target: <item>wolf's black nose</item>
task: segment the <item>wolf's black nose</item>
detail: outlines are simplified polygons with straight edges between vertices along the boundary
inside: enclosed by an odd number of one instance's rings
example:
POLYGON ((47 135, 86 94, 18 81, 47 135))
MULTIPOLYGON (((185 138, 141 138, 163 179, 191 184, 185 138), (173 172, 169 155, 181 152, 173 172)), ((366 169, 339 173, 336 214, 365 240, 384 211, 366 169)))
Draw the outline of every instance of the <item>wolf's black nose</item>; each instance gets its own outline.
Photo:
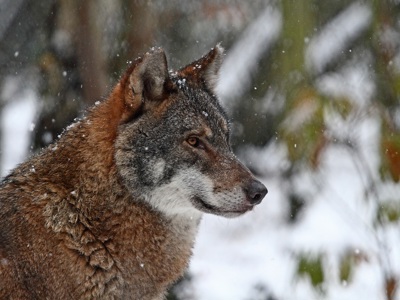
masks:
POLYGON ((260 182, 257 180, 252 180, 244 189, 246 195, 249 202, 254 205, 259 204, 268 192, 267 188, 260 182))

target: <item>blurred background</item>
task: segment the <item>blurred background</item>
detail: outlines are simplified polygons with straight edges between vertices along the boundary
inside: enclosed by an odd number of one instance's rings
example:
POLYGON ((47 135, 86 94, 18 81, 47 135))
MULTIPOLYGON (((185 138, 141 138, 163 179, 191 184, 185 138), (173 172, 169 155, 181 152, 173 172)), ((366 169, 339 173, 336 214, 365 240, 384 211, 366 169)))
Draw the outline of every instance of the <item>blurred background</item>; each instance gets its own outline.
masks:
POLYGON ((237 154, 268 187, 269 193, 257 210, 232 221, 208 215, 203 219, 193 257, 185 278, 171 289, 167 299, 220 300, 247 300, 374 299, 389 300, 400 299, 400 79, 400 1, 396 0, 255 0, 251 1, 219 0, 188 1, 136 0, 0 0, 0 173, 3 177, 18 163, 55 140, 67 125, 83 114, 85 108, 104 98, 131 61, 154 45, 163 47, 167 54, 170 68, 176 69, 200 57, 219 42, 227 50, 218 85, 218 94, 232 121, 234 150, 237 154))

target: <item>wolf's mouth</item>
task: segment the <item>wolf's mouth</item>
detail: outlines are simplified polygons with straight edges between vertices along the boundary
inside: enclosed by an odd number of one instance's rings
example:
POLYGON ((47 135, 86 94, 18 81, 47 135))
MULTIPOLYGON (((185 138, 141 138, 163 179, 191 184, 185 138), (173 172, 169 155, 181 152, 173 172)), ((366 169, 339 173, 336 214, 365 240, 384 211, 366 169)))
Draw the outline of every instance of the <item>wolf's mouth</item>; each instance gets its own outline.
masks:
POLYGON ((195 207, 201 211, 218 215, 225 215, 229 217, 230 215, 234 216, 243 214, 252 209, 253 207, 251 206, 240 209, 234 210, 224 210, 208 203, 198 196, 194 196, 192 199, 192 203, 193 203, 195 207))
POLYGON ((208 203, 203 200, 198 196, 194 196, 192 199, 193 204, 194 202, 195 207, 199 209, 200 210, 208 212, 215 212, 219 211, 218 208, 208 203))

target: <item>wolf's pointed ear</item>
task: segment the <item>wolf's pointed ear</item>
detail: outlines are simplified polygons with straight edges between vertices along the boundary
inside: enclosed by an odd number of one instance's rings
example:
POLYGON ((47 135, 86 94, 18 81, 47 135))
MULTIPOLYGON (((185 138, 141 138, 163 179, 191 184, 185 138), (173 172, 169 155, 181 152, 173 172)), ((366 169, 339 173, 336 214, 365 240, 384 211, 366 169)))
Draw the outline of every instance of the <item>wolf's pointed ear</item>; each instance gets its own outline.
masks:
POLYGON ((218 76, 219 70, 222 64, 224 53, 224 49, 218 44, 208 53, 204 56, 198 60, 183 68, 178 72, 180 76, 185 77, 192 81, 199 83, 204 83, 210 91, 215 92, 218 80, 218 76))
POLYGON ((129 78, 129 84, 134 97, 144 98, 141 101, 152 100, 159 100, 162 96, 164 92, 164 85, 168 77, 168 70, 166 57, 164 51, 160 48, 157 49, 145 54, 141 61, 134 68, 129 78))
POLYGON ((123 119, 129 119, 139 114, 143 109, 145 105, 153 103, 159 103, 164 97, 166 83, 169 77, 166 57, 164 52, 160 47, 147 53, 142 57, 137 59, 126 72, 120 82, 123 89, 125 106, 125 110, 123 119))

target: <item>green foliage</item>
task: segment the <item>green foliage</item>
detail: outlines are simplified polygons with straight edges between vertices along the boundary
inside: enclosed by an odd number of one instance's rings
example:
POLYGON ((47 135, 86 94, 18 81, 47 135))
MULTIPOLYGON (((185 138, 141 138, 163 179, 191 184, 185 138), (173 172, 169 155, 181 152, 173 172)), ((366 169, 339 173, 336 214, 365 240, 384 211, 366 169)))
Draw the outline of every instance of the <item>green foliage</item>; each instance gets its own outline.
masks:
POLYGON ((378 209, 377 212, 376 219, 378 222, 378 224, 387 223, 398 223, 400 220, 400 201, 398 200, 394 200, 390 201, 385 201, 385 203, 381 204, 378 209))
POLYGON ((321 150, 325 144, 325 129, 323 115, 323 104, 321 99, 314 89, 308 88, 303 88, 298 92, 296 97, 292 102, 282 127, 281 134, 283 139, 287 145, 289 158, 293 164, 294 163, 306 160, 313 168, 317 168, 319 161, 319 157, 321 150))
POLYGON ((349 249, 342 255, 340 259, 339 270, 339 278, 342 283, 346 285, 351 283, 353 279, 353 276, 357 266, 361 264, 367 263, 370 261, 369 256, 368 254, 364 252, 357 249, 349 249))
POLYGON ((354 255, 351 253, 347 253, 341 258, 340 265, 340 269, 339 278, 341 282, 351 283, 353 273, 354 265, 354 255))
POLYGON ((315 257, 308 255, 303 254, 298 257, 297 276, 309 278, 314 288, 323 293, 323 288, 322 286, 325 280, 325 276, 323 267, 322 258, 323 258, 321 254, 315 257))
POLYGON ((353 106, 349 99, 345 98, 339 98, 337 99, 333 99, 333 101, 330 101, 332 108, 342 116, 342 118, 346 119, 350 114, 353 109, 353 106))
POLYGON ((381 134, 381 161, 380 172, 382 179, 390 179, 396 182, 400 182, 400 131, 396 130, 394 125, 390 123, 387 119, 386 122, 383 122, 381 134))

